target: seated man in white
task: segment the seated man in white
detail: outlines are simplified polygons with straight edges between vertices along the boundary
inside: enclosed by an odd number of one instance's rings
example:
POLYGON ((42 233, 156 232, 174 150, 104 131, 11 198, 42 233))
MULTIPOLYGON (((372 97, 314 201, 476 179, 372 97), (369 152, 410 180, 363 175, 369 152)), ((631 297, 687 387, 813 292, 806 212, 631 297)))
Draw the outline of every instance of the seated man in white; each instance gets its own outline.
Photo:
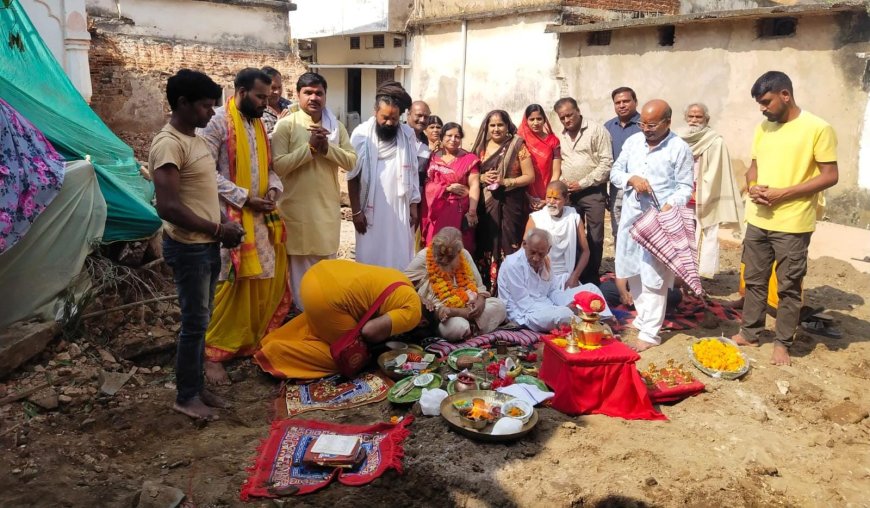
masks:
POLYGON ((565 206, 568 200, 568 188, 565 183, 557 180, 549 184, 546 190, 546 196, 545 205, 542 209, 531 214, 526 226, 526 233, 535 228, 542 229, 550 233, 552 243, 549 255, 551 274, 555 277, 567 275, 566 287, 575 287, 579 285, 580 278, 590 259, 590 250, 587 240, 585 224, 581 216, 573 207, 565 206), (580 254, 578 257, 578 246, 580 254))
MULTIPOLYGON (((533 228, 525 236, 522 249, 508 256, 504 261, 498 276, 499 297, 506 303, 508 318, 518 324, 539 332, 547 332, 563 324, 569 324, 576 313, 567 306, 572 303, 575 294, 586 290, 601 296, 600 290, 593 284, 572 287, 567 286, 568 274, 557 276, 551 273, 548 255, 551 247, 550 233, 538 228, 533 228)), ((607 308, 599 314, 604 319, 612 317, 611 309, 607 308)))
POLYGON ((404 272, 414 285, 421 299, 423 307, 432 313, 431 317, 438 321, 438 336, 453 342, 465 340, 474 333, 486 334, 493 331, 505 320, 506 312, 504 303, 498 298, 490 296, 469 252, 463 248, 463 239, 461 231, 452 227, 445 227, 434 236, 430 246, 418 252, 404 272))

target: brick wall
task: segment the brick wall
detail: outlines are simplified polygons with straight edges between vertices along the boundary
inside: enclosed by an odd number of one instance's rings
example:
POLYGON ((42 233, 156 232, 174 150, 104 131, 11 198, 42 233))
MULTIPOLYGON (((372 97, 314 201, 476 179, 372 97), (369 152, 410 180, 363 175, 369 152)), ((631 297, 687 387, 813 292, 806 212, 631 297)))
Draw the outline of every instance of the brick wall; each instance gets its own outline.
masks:
POLYGON ((165 97, 166 79, 183 67, 203 71, 232 94, 232 80, 237 71, 243 68, 269 65, 279 70, 284 77, 285 95, 292 96, 296 79, 305 69, 298 57, 289 51, 282 50, 221 47, 182 41, 159 40, 130 36, 91 26, 92 39, 89 56, 93 93, 91 106, 113 131, 134 149, 137 159, 146 160, 152 136, 166 123, 169 112, 165 97))
POLYGON ((648 12, 653 12, 665 14, 675 14, 679 13, 680 7, 680 0, 564 0, 564 5, 580 7, 618 11, 648 12))

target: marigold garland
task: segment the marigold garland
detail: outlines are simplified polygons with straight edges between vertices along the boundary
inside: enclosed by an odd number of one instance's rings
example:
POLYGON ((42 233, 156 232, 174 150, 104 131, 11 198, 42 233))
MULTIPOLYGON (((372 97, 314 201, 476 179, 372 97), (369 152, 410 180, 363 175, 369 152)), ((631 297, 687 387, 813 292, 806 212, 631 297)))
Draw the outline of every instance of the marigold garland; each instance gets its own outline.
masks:
POLYGON ((459 254, 459 265, 455 272, 455 285, 454 277, 439 266, 435 260, 433 251, 430 246, 427 250, 427 268, 430 284, 434 294, 445 306, 453 308, 463 308, 468 303, 470 296, 477 293, 477 286, 470 266, 462 253, 459 254))

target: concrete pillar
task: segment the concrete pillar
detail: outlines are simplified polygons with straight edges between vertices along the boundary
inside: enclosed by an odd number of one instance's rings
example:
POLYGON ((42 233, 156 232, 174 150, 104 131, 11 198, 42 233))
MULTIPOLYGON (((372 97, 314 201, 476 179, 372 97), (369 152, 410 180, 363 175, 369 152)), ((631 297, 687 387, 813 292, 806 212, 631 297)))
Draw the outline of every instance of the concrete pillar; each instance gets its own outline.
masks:
POLYGON ((65 54, 63 65, 67 75, 75 87, 87 102, 90 103, 92 89, 88 55, 91 38, 87 28, 85 0, 64 0, 64 46, 65 54))

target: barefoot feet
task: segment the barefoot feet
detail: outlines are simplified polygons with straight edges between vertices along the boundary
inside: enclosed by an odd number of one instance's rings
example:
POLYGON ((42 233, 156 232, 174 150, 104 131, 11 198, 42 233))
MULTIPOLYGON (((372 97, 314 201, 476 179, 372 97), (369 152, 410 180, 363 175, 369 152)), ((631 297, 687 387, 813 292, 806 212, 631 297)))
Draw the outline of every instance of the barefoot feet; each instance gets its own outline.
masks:
POLYGON ((208 383, 214 386, 226 386, 232 384, 222 363, 219 362, 205 361, 205 376, 208 383))
POLYGON ((647 342, 639 339, 634 342, 634 344, 630 347, 634 350, 639 353, 647 350, 654 347, 659 345, 655 343, 647 342))
POLYGON ((231 406, 229 402, 225 399, 206 388, 204 388, 200 394, 200 398, 203 403, 208 406, 214 408, 222 409, 226 409, 231 406))
POLYGON ((189 400, 182 403, 177 402, 173 405, 173 409, 196 420, 200 420, 213 421, 218 419, 218 415, 197 396, 189 400))
POLYGON ((750 341, 746 339, 739 332, 731 337, 731 340, 738 345, 743 346, 755 347, 759 347, 759 343, 757 342, 750 341))
POLYGON ((786 365, 791 365, 790 356, 786 347, 778 342, 775 342, 773 349, 773 354, 770 363, 773 365, 781 366, 786 365))

